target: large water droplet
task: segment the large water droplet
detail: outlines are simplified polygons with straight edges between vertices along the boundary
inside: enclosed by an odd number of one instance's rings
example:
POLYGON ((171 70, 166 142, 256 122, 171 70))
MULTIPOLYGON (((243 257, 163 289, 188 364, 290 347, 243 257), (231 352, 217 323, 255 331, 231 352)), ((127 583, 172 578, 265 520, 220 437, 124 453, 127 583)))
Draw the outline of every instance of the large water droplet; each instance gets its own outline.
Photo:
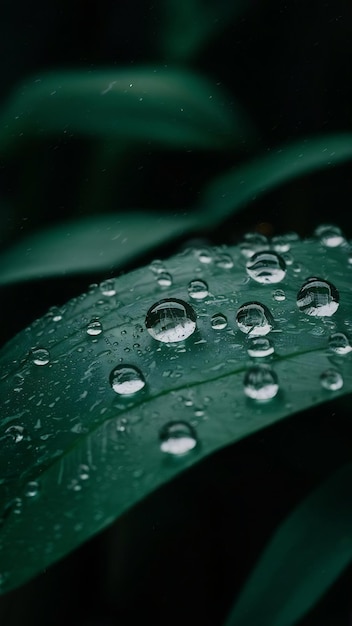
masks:
POLYGON ((256 337, 250 340, 247 349, 248 355, 252 357, 265 357, 270 355, 274 353, 274 348, 270 341, 267 337, 256 337))
POLYGON ((89 323, 86 331, 88 335, 92 336, 96 336, 101 334, 103 330, 102 325, 99 319, 95 318, 97 319, 92 319, 89 323))
POLYGON ((340 229, 336 226, 327 224, 323 224, 318 227, 314 232, 315 236, 319 238, 322 244, 328 247, 337 247, 341 245, 345 240, 343 235, 340 229))
POLYGON ((330 350, 339 355, 344 355, 351 352, 352 348, 350 344, 349 340, 345 334, 340 332, 336 332, 331 335, 329 339, 329 346, 330 350))
POLYGON ((266 335, 273 329, 274 322, 273 318, 268 308, 264 305, 258 302, 250 302, 244 304, 237 310, 236 321, 240 330, 251 337, 266 335))
POLYGON ((264 365, 260 364, 249 368, 244 379, 244 389, 245 393, 249 398, 261 401, 269 400, 273 398, 277 395, 279 389, 279 385, 277 376, 273 369, 268 365, 264 365))
POLYGON ((115 295, 116 295, 115 283, 114 279, 108 279, 102 282, 101 281, 100 288, 101 292, 104 296, 111 297, 115 295))
POLYGON ((49 351, 43 348, 35 348, 31 351, 31 355, 32 361, 35 365, 39 366, 43 366, 48 364, 50 360, 50 356, 49 351))
POLYGON ((18 443, 22 441, 24 437, 24 427, 19 425, 13 425, 8 427, 5 431, 5 435, 11 439, 14 443, 18 443))
POLYGON ((172 284, 172 276, 168 273, 164 272, 157 275, 157 282, 160 287, 165 288, 170 287, 172 284))
POLYGON ((305 283, 304 283, 297 295, 297 305, 300 311, 312 316, 330 316, 335 313, 339 305, 339 294, 336 288, 328 281, 317 278, 311 278, 305 283))
POLYGON ((206 282, 202 280, 195 279, 190 282, 188 286, 188 293, 189 295, 192 299, 201 300, 207 297, 209 292, 208 291, 208 286, 206 282))
POLYGON ((164 343, 173 343, 185 340, 194 333, 196 326, 196 314, 193 308, 187 303, 178 299, 164 299, 153 305, 149 310, 146 317, 145 323, 148 331, 154 339, 164 343))
POLYGON ((213 329, 218 330, 222 330, 226 328, 228 323, 227 320, 226 316, 220 313, 217 313, 212 316, 211 321, 211 325, 213 329))
POLYGON ((341 389, 343 386, 343 379, 341 374, 337 370, 333 369, 328 369, 321 374, 320 379, 321 384, 323 388, 327 390, 334 391, 341 389))
POLYGON ((38 482, 36 481, 31 481, 27 483, 27 484, 24 492, 26 497, 31 498, 33 498, 39 495, 39 493, 40 487, 38 482))
POLYGON ((170 422, 163 426, 159 433, 160 443, 160 447, 163 452, 173 455, 183 455, 195 448, 197 444, 197 437, 194 428, 186 422, 182 421, 176 421, 174 422, 170 422))
POLYGON ((119 365, 113 369, 110 375, 110 383, 113 390, 120 395, 133 395, 145 387, 145 380, 141 372, 137 367, 130 365, 119 365))
POLYGON ((271 284, 281 282, 284 278, 286 274, 286 265, 284 259, 275 252, 269 251, 262 251, 253 255, 248 261, 246 265, 247 272, 252 279, 262 284, 271 284))

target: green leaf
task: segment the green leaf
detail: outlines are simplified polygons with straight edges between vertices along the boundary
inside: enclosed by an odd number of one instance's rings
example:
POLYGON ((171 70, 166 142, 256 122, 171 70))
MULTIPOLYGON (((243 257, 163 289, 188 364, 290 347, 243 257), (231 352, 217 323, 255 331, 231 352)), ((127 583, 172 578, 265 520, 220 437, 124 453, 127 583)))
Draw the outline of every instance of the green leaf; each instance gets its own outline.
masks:
POLYGON ((122 266, 156 246, 189 231, 196 222, 196 218, 188 215, 165 215, 134 211, 118 215, 101 215, 67 222, 26 237, 0 255, 0 285, 41 278, 52 277, 68 274, 85 273, 122 266))
POLYGON ((226 622, 226 626, 251 626, 259 622, 263 626, 290 626, 298 621, 324 593, 352 560, 352 501, 351 497, 352 465, 348 465, 335 473, 332 477, 306 498, 284 522, 276 532, 263 554, 245 586, 231 614, 226 622))
POLYGON ((217 223, 229 216, 255 199, 258 195, 263 194, 285 182, 310 173, 318 169, 331 168, 352 158, 352 134, 347 133, 314 137, 278 148, 273 151, 246 164, 233 169, 211 181, 204 191, 201 203, 207 213, 207 218, 217 223))
POLYGON ((160 46, 163 53, 169 59, 180 61, 188 60, 196 55, 208 41, 228 26, 230 20, 239 14, 248 5, 242 0, 234 0, 230 3, 225 0, 206 2, 199 0, 164 0, 161 7, 163 14, 163 27, 159 32, 160 46))
POLYGON ((68 138, 76 134, 105 138, 117 137, 122 140, 150 142, 181 148, 213 149, 233 145, 249 130, 244 115, 232 104, 228 103, 221 89, 213 83, 190 72, 159 67, 141 67, 137 68, 114 70, 53 72, 27 80, 14 95, 0 118, 0 150, 3 152, 32 136, 43 137, 53 134, 68 138))
MULTIPOLYGON (((344 333, 351 323, 352 296, 350 282, 349 250, 341 238, 324 237, 324 242, 342 244, 332 249, 317 241, 301 242, 286 238, 274 244, 285 250, 286 262, 272 258, 264 263, 265 285, 247 275, 246 258, 253 250, 253 241, 232 249, 190 250, 161 263, 118 277, 69 302, 60 310, 54 309, 14 338, 0 351, 0 509, 1 513, 0 554, 3 592, 19 585, 113 522, 127 509, 157 488, 211 453, 292 414, 352 391, 352 353, 346 337, 342 351, 328 340, 333 331, 344 333), (166 320, 180 339, 185 329, 194 330, 185 340, 168 345, 154 338, 145 327, 146 315, 151 306, 167 297, 184 301, 194 310, 177 325, 177 310, 166 308, 166 320), (170 421, 185 421, 195 427, 198 444, 186 454, 173 454, 160 450, 159 431, 170 421), (127 397, 117 394, 111 386, 111 372, 121 365, 137 367, 147 385, 127 397), (317 275, 335 285, 340 297, 329 284, 302 295, 302 306, 308 307, 310 299, 324 317, 305 314, 297 306, 297 294, 306 278, 317 275), (267 318, 260 320, 259 312, 244 319, 249 335, 242 332, 235 320, 239 308, 247 302, 258 302, 268 308, 267 318), (255 357, 258 341, 269 339, 269 346, 260 346, 268 356, 255 357), (91 320, 96 331, 100 321, 103 331, 99 334, 86 334, 91 320), (208 291, 201 285, 188 284, 195 279, 208 282, 208 291), (253 399, 244 393, 245 386, 247 393, 267 399, 253 399), (252 336, 271 329, 269 336, 252 336), (227 317, 227 324, 216 316, 220 313, 227 317), (250 375, 250 384, 244 385, 244 377, 250 375), (271 283, 273 276, 283 281, 271 283)), ((191 441, 185 437, 179 444, 191 441)))

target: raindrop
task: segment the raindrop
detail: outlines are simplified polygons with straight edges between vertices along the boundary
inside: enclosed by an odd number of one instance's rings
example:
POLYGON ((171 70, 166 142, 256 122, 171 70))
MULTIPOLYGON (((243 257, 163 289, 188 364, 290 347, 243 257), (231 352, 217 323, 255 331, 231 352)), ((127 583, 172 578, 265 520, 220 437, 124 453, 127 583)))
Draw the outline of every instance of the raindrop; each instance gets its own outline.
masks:
POLYGON ((284 278, 286 274, 286 265, 284 259, 275 252, 269 251, 260 251, 262 252, 255 253, 248 261, 246 265, 247 272, 252 279, 262 284, 271 284, 281 282, 284 278))
POLYGON ((154 339, 164 343, 173 343, 185 340, 196 331, 196 314, 193 308, 187 303, 178 299, 163 299, 152 306, 147 313, 145 322, 147 330, 154 339))
POLYGON ((337 247, 341 245, 345 240, 343 235, 340 229, 337 226, 325 224, 318 227, 314 232, 315 236, 319 238, 322 244, 327 247, 337 247))
POLYGON ((100 290, 103 295, 109 297, 116 295, 115 284, 115 283, 114 279, 108 279, 100 283, 100 290))
POLYGON ((270 366, 261 364, 249 368, 244 379, 244 392, 249 398, 261 401, 269 400, 273 398, 277 395, 279 388, 278 379, 276 374, 270 366))
POLYGON ((115 367, 110 374, 110 383, 113 390, 120 395, 133 395, 145 387, 145 380, 141 372, 137 367, 129 365, 120 365, 115 367))
POLYGON ((31 498, 38 496, 40 488, 39 485, 40 484, 36 481, 31 481, 27 483, 27 484, 24 492, 26 497, 31 498))
POLYGON ((278 289, 273 292, 273 297, 277 302, 281 302, 285 300, 286 299, 286 295, 284 291, 280 289, 278 289))
POLYGON ((43 348, 35 348, 31 351, 31 355, 32 361, 33 363, 38 366, 43 366, 48 364, 50 359, 49 351, 43 348))
POLYGON ((84 464, 80 464, 78 468, 78 475, 80 480, 88 480, 90 475, 90 469, 88 465, 84 464))
POLYGON ((247 258, 252 257, 256 252, 264 250, 268 248, 268 240, 265 236, 258 233, 249 233, 245 234, 242 242, 239 246, 242 254, 247 258))
POLYGON ((343 386, 343 379, 341 374, 337 370, 333 369, 328 369, 321 374, 320 379, 321 384, 324 389, 331 391, 335 391, 341 389, 343 386))
POLYGON ((159 273, 157 277, 157 282, 160 287, 165 288, 170 287, 172 284, 172 276, 168 273, 159 273))
POLYGON ((156 259, 150 263, 149 268, 154 274, 158 274, 163 272, 166 270, 162 261, 158 259, 156 259))
POLYGON ((62 320, 62 314, 61 310, 57 307, 56 308, 55 306, 50 308, 48 313, 51 318, 53 322, 58 322, 62 320))
POLYGON ((8 427, 5 431, 5 435, 6 435, 11 438, 14 443, 18 443, 22 441, 24 437, 24 427, 19 425, 13 425, 8 427))
POLYGON ((101 334, 103 330, 102 324, 98 318, 95 318, 90 321, 87 327, 86 333, 91 336, 96 336, 101 334))
POLYGON ((330 283, 328 281, 312 277, 305 283, 303 285, 297 295, 297 305, 299 310, 310 316, 330 316, 335 313, 339 305, 339 294, 336 288, 330 283))
POLYGON ((216 266, 222 269, 229 269, 233 268, 234 264, 233 260, 230 254, 226 253, 219 253, 215 258, 215 262, 216 266))
POLYGON ((268 308, 264 305, 258 302, 250 302, 242 305, 238 310, 236 316, 236 321, 239 328, 243 333, 248 334, 251 338, 268 334, 272 330, 274 323, 273 318, 268 308))
POLYGON ((207 250, 205 249, 201 249, 203 250, 199 250, 197 254, 198 255, 198 259, 201 263, 206 264, 208 264, 212 262, 212 257, 211 253, 207 250))
POLYGON ((208 286, 206 282, 202 280, 195 279, 190 282, 188 286, 188 293, 189 295, 192 299, 201 300, 207 297, 209 293, 208 290, 208 286))
POLYGON ((278 236, 274 236, 271 241, 273 247, 276 252, 283 253, 287 252, 290 250, 291 244, 290 238, 286 235, 280 235, 278 236))
POLYGON ((274 348, 270 341, 267 337, 256 337, 249 340, 247 351, 249 356, 254 357, 265 357, 270 355, 274 353, 274 348))
POLYGON ((336 332, 331 335, 329 339, 329 348, 335 353, 339 355, 344 355, 351 352, 352 348, 350 344, 349 340, 345 334, 340 332, 336 332))
POLYGON ((213 329, 218 330, 222 330, 226 328, 228 323, 227 320, 226 316, 220 313, 217 313, 212 316, 211 321, 211 325, 213 329))
POLYGON ((173 455, 183 455, 195 448, 197 441, 196 433, 193 427, 185 421, 175 421, 174 422, 170 422, 163 426, 159 433, 160 443, 160 447, 163 452, 173 455))

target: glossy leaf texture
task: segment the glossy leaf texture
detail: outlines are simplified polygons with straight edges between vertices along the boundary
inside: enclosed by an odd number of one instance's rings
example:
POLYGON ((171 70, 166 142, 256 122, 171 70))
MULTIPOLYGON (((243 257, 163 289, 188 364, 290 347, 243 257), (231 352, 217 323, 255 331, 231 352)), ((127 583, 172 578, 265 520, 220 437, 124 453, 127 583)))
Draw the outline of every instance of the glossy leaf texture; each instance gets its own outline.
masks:
POLYGON ((69 138, 76 135, 84 135, 102 138, 118 138, 124 141, 150 142, 175 148, 215 149, 236 144, 251 131, 245 116, 216 84, 189 71, 144 66, 139 68, 112 70, 54 72, 29 78, 12 97, 0 118, 0 149, 3 153, 33 136, 45 137, 51 134, 69 138))
POLYGON ((0 445, 0 495, 1 509, 0 553, 2 592, 18 586, 113 522, 119 515, 160 486, 215 451, 301 410, 352 391, 352 355, 349 337, 352 306, 350 248, 342 236, 325 229, 321 238, 302 242, 291 235, 271 243, 259 236, 249 237, 238 247, 200 250, 192 248, 163 262, 155 261, 150 266, 101 283, 60 309, 54 308, 9 342, 0 352, 0 445), (252 256, 262 248, 265 256, 252 256))
POLYGON ((260 620, 261 626, 292 626, 304 615, 336 579, 352 560, 352 501, 350 496, 352 475, 352 464, 339 470, 304 500, 282 524, 273 537, 246 584, 225 626, 250 626, 260 620))
POLYGON ((213 217, 215 224, 220 217, 224 219, 243 207, 257 197, 286 182, 320 169, 328 169, 352 159, 352 133, 340 133, 312 137, 279 147, 248 163, 222 174, 210 182, 204 190, 202 198, 202 206, 209 215, 209 219, 213 217))

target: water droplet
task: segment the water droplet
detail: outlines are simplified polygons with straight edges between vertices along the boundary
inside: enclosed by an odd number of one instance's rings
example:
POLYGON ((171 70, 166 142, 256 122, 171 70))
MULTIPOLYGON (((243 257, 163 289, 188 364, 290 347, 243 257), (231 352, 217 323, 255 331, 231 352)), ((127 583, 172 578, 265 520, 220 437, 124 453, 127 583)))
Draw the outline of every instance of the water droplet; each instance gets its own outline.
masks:
POLYGON ((341 231, 337 226, 326 224, 320 226, 314 231, 315 236, 319 238, 322 244, 328 247, 337 247, 341 245, 345 240, 343 235, 341 231))
POLYGON ((150 263, 149 268, 154 274, 158 274, 164 272, 165 270, 164 264, 161 260, 157 259, 156 259, 150 263))
POLYGON ((145 324, 148 331, 154 339, 164 343, 173 343, 185 340, 196 331, 196 314, 193 308, 187 303, 178 299, 164 299, 153 305, 149 310, 146 316, 145 324))
POLYGON ((51 318, 53 322, 58 322, 62 320, 62 314, 61 310, 57 307, 54 306, 50 308, 48 313, 51 318))
POLYGON ((208 286, 206 282, 201 280, 195 279, 190 282, 188 286, 188 292, 190 297, 197 300, 201 300, 207 297, 209 292, 208 291, 208 286))
POLYGON ((201 263, 208 264, 212 262, 212 257, 211 253, 207 250, 206 249, 202 249, 197 252, 198 258, 201 263))
POLYGON ((226 316, 220 313, 217 313, 212 316, 211 321, 211 325, 213 329, 218 330, 222 330, 226 328, 228 323, 227 320, 226 316))
POLYGON ((274 324, 274 320, 268 308, 264 305, 258 302, 250 302, 242 305, 238 310, 236 316, 236 321, 240 330, 251 337, 266 335, 272 330, 274 324))
POLYGON ((22 512, 22 500, 20 497, 16 497, 13 502, 12 505, 12 512, 17 515, 20 515, 22 512))
POLYGON ((255 253, 248 261, 246 265, 247 272, 252 279, 262 284, 271 284, 281 282, 284 278, 286 274, 286 264, 282 257, 275 252, 269 251, 260 251, 262 252, 255 253))
POLYGON ((242 254, 247 258, 251 257, 257 252, 264 250, 268 248, 268 240, 265 236, 258 233, 249 233, 245 234, 242 242, 239 246, 242 254))
POLYGON ((340 332, 336 332, 331 335, 329 339, 329 348, 334 352, 339 355, 344 355, 351 352, 352 348, 350 344, 349 340, 345 334, 340 332))
POLYGON ((159 433, 160 443, 160 447, 163 452, 173 455, 183 455, 195 448, 197 441, 196 433, 193 427, 186 422, 181 421, 170 422, 163 426, 159 433))
POLYGON ((333 369, 328 369, 321 374, 320 379, 321 384, 324 389, 331 391, 335 391, 341 389, 343 386, 343 379, 341 374, 337 370, 333 369))
POLYGON ((101 324, 100 320, 96 318, 97 319, 92 319, 89 323, 86 331, 88 335, 92 336, 96 336, 101 334, 103 330, 102 324, 101 324))
POLYGON ((24 492, 26 497, 31 498, 33 498, 39 495, 39 489, 40 491, 39 483, 36 481, 31 481, 27 483, 27 484, 24 492))
POLYGON ((249 398, 261 401, 269 400, 273 398, 277 395, 279 388, 278 379, 276 374, 272 368, 268 365, 264 365, 260 364, 249 368, 244 379, 244 389, 245 393, 249 398))
POLYGON ((291 246, 290 238, 285 235, 280 235, 278 236, 274 236, 271 241, 273 247, 275 251, 280 253, 284 253, 289 251, 291 246))
POLYGON ((219 253, 215 258, 215 262, 216 266, 222 269, 229 269, 233 268, 234 264, 233 260, 230 254, 226 253, 219 253))
POLYGON ((36 365, 39 366, 43 366, 48 364, 50 360, 50 358, 49 351, 43 348, 34 348, 31 353, 32 362, 36 365))
POLYGON ((165 288, 170 287, 172 284, 172 276, 168 273, 159 273, 157 277, 157 282, 160 287, 165 288))
POLYGON ((13 425, 8 427, 5 431, 5 435, 6 435, 11 438, 14 443, 18 443, 22 441, 24 437, 24 427, 19 425, 13 425))
POLYGON ((279 289, 278 289, 273 292, 273 297, 275 301, 281 302, 285 300, 286 299, 286 295, 284 291, 279 289))
POLYGON ((103 295, 109 297, 116 295, 115 283, 114 279, 108 279, 100 283, 100 290, 103 295))
POLYGON ((88 465, 84 464, 80 464, 78 468, 78 475, 80 480, 88 480, 90 475, 90 469, 88 465))
POLYGON ((312 277, 305 283, 303 285, 297 295, 297 305, 300 311, 312 316, 330 316, 335 313, 339 305, 339 294, 336 288, 330 283, 328 281, 312 277))
POLYGON ((267 337, 256 337, 249 340, 247 351, 249 356, 254 357, 265 357, 270 355, 274 353, 274 348, 270 341, 267 337))
POLYGON ((141 372, 137 367, 130 365, 119 365, 113 369, 110 375, 110 383, 113 390, 120 395, 133 395, 145 387, 145 380, 141 372))

